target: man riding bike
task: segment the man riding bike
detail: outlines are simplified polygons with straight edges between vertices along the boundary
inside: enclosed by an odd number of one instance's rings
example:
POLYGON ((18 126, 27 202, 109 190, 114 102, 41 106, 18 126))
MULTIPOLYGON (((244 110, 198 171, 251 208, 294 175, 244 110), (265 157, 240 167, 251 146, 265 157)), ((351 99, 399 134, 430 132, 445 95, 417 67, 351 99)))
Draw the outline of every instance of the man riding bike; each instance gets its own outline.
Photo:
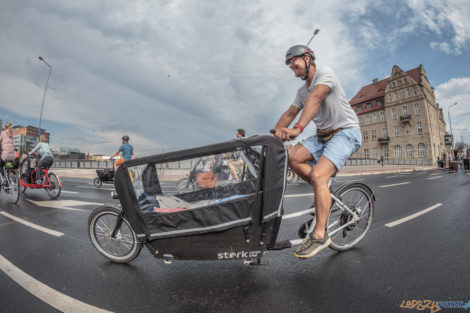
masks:
POLYGON ((116 156, 122 153, 122 157, 117 161, 114 164, 114 171, 116 171, 119 166, 120 165, 125 161, 131 160, 134 154, 134 151, 133 146, 128 143, 129 141, 129 136, 125 135, 122 138, 122 144, 118 150, 110 157, 111 160, 116 156))
POLYGON ((294 255, 300 258, 309 258, 329 246, 331 240, 326 232, 326 225, 332 201, 329 190, 328 183, 329 178, 339 171, 349 157, 360 148, 362 140, 357 116, 351 107, 335 74, 328 66, 316 67, 314 53, 308 46, 296 45, 287 50, 285 63, 296 75, 306 82, 298 90, 295 98, 288 110, 283 113, 275 127, 275 135, 284 141, 292 139, 301 134, 309 122, 313 120, 317 128, 316 135, 311 136, 298 145, 289 152, 289 165, 301 178, 312 185, 314 190, 316 222, 313 233, 309 235, 298 249, 294 251, 294 255), (293 128, 288 128, 300 111, 302 112, 298 121, 293 128), (315 166, 311 166, 312 162, 315 166))

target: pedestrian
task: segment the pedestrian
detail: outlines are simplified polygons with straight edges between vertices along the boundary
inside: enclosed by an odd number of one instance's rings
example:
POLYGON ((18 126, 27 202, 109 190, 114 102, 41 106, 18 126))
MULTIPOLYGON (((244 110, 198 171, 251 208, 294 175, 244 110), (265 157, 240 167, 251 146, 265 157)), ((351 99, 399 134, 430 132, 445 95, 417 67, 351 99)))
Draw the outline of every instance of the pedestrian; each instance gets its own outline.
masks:
POLYGON ((383 168, 384 164, 384 157, 382 154, 380 158, 381 165, 383 168))

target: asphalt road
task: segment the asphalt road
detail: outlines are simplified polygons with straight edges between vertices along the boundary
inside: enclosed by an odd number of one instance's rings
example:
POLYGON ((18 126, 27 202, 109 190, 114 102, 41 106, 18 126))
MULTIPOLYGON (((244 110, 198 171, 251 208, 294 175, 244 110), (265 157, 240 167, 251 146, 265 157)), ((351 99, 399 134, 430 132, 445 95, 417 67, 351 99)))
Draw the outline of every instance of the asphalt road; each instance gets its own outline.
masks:
MULTIPOLYGON (((270 263, 266 266, 244 266, 242 261, 175 261, 170 266, 152 257, 145 247, 137 258, 129 264, 115 264, 108 261, 92 247, 87 234, 87 222, 90 212, 100 203, 113 201, 109 195, 114 185, 104 185, 100 191, 94 188, 90 179, 62 179, 64 187, 59 201, 50 201, 45 191, 27 191, 17 205, 9 204, 5 195, 0 194, 0 312, 56 312, 55 306, 77 312, 89 312, 103 310, 118 312, 404 312, 414 312, 418 309, 400 308, 405 300, 470 301, 469 249, 470 227, 470 174, 448 174, 435 169, 430 171, 338 178, 334 186, 347 182, 358 181, 372 187, 377 199, 374 220, 368 235, 352 250, 340 253, 327 249, 311 259, 301 261, 292 256, 292 250, 266 252, 263 260, 270 263), (428 212, 393 227, 384 226, 429 208, 428 212), (19 221, 33 223, 26 226, 19 221), (44 229, 31 228, 33 224, 44 229)), ((306 184, 288 185, 285 201, 286 213, 304 210, 312 201, 310 186, 306 184)), ((305 218, 300 217, 283 222, 278 240, 295 238, 298 228, 305 218)), ((457 312, 456 308, 441 311, 457 312)))

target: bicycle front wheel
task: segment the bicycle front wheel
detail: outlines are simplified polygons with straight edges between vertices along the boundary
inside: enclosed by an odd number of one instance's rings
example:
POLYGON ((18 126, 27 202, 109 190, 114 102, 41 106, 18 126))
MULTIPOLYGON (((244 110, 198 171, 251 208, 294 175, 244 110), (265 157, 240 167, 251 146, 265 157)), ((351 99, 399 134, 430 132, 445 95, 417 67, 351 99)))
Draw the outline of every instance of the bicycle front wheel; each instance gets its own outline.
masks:
POLYGON ((15 173, 9 173, 8 176, 9 185, 8 189, 7 189, 10 202, 15 204, 18 202, 20 195, 20 185, 18 177, 15 173))
POLYGON ((196 189, 194 185, 190 180, 189 178, 183 178, 178 181, 176 186, 179 194, 190 192, 196 190, 196 189))
POLYGON ((354 223, 352 223, 345 227, 343 226, 353 221, 353 215, 340 207, 338 203, 334 202, 331 208, 327 223, 327 230, 332 240, 330 248, 337 251, 344 251, 350 249, 355 246, 358 242, 364 238, 370 227, 372 222, 374 211, 374 197, 369 188, 362 184, 354 183, 341 187, 334 193, 336 197, 340 199, 342 203, 358 215, 360 219, 354 223))
POLYGON ((99 207, 93 211, 88 220, 88 233, 93 246, 103 255, 112 261, 119 263, 124 263, 132 261, 140 252, 142 247, 142 243, 138 242, 134 231, 126 219, 122 217, 122 222, 114 238, 111 235, 116 225, 119 214, 120 213, 118 209, 111 207, 99 207))
POLYGON ((59 179, 56 174, 52 173, 49 173, 48 175, 50 183, 50 186, 45 188, 47 189, 46 190, 51 199, 57 199, 59 196, 61 192, 61 188, 60 184, 59 179))

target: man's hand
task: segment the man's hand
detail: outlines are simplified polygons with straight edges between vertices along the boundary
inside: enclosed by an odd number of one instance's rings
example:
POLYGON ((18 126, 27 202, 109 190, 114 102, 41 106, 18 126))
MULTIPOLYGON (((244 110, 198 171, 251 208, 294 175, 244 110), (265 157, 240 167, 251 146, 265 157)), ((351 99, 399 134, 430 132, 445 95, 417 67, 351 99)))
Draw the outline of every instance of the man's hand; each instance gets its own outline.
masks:
POLYGON ((283 127, 281 128, 275 129, 275 134, 280 140, 285 141, 289 141, 295 139, 301 132, 299 129, 295 128, 289 128, 283 127))

